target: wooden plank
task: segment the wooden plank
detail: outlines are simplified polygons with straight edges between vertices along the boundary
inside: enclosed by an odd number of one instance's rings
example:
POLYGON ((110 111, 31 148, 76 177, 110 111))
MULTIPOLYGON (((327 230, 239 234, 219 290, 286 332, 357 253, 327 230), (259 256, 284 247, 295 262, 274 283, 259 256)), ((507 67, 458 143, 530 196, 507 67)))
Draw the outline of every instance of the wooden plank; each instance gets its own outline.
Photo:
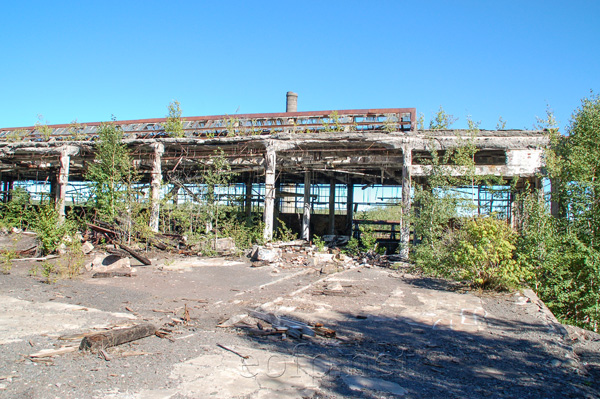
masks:
POLYGON ((75 346, 69 346, 67 347, 63 347, 56 349, 48 349, 40 350, 40 351, 29 355, 30 358, 39 358, 50 357, 64 354, 72 352, 73 352, 78 348, 75 346))
POLYGON ((122 277, 131 277, 135 275, 130 272, 108 271, 110 272, 98 272, 92 275, 92 278, 103 278, 122 277))
POLYGON ((80 350, 85 350, 98 351, 105 348, 119 345, 146 337, 156 333, 157 329, 152 323, 145 323, 128 328, 116 329, 87 336, 83 338, 79 347, 80 350))

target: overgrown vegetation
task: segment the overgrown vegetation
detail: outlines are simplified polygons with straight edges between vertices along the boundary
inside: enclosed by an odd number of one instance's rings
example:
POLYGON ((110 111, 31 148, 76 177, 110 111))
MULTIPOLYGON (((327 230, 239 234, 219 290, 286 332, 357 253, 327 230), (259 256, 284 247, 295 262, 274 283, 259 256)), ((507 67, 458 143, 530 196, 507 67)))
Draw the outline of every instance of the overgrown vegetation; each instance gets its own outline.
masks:
MULTIPOLYGON (((489 177, 468 176, 472 165, 474 146, 469 145, 470 138, 466 138, 462 148, 445 149, 443 153, 432 147, 430 160, 426 163, 431 172, 424 184, 415 186, 412 222, 419 245, 412 247, 411 256, 417 267, 427 274, 455 278, 483 288, 510 289, 528 283, 562 321, 598 331, 600 316, 600 161, 600 96, 591 94, 574 113, 566 135, 560 134, 550 111, 537 127, 547 129, 552 144, 546 152, 546 173, 552 184, 552 201, 556 204, 557 214, 553 216, 543 193, 529 187, 514 198, 517 211, 516 230, 511 229, 505 220, 498 220, 492 215, 471 215, 468 210, 470 200, 452 188, 481 184, 500 184, 489 177), (462 167, 465 175, 456 179, 450 172, 451 167, 462 167)), ((430 123, 430 129, 447 129, 454 118, 440 110, 430 123)), ((478 127, 469 121, 469 131, 472 138, 476 137, 478 127)), ((505 128, 504 120, 500 120, 498 128, 505 128)))

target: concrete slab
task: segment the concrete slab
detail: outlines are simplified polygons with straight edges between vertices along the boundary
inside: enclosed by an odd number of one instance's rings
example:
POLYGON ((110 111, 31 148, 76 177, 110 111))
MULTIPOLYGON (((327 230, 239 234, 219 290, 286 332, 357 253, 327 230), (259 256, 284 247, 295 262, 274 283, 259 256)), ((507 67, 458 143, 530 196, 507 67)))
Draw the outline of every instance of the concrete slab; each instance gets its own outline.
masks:
POLYGON ((124 313, 106 312, 97 309, 56 302, 31 302, 7 296, 0 296, 0 344, 4 344, 22 341, 25 337, 44 334, 60 334, 68 331, 97 328, 109 325, 113 323, 121 322, 137 318, 133 315, 124 313))
MULTIPOLYGON (((245 359, 227 351, 216 352, 211 348, 211 352, 174 366, 169 378, 179 382, 177 393, 189 397, 209 397, 217 399, 228 399, 234 397, 242 397, 254 399, 267 398, 296 398, 310 396, 318 388, 320 378, 329 370, 330 366, 322 362, 318 362, 306 357, 287 355, 275 352, 247 347, 231 347, 237 352, 249 358, 245 359)), ((168 397, 170 391, 165 390, 142 391, 135 398, 158 397, 168 397)))

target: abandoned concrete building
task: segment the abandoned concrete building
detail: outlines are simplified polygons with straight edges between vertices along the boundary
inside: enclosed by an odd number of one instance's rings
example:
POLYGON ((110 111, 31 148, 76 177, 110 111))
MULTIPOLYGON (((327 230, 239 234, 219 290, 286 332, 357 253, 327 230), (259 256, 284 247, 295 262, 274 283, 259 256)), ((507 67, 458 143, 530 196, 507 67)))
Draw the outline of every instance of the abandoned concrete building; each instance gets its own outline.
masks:
MULTIPOLYGON (((416 126, 416 108, 363 109, 308 112, 297 112, 297 94, 288 92, 286 112, 225 116, 183 117, 183 137, 171 137, 164 129, 165 118, 114 122, 123 130, 126 144, 131 151, 150 209, 150 227, 158 232, 161 199, 168 193, 174 204, 196 200, 198 173, 209 164, 217 149, 223 152, 235 176, 230 188, 218 200, 227 201, 235 197, 248 214, 262 214, 265 240, 271 240, 278 218, 302 238, 308 239, 313 235, 350 235, 360 221, 355 218, 357 212, 376 205, 401 205, 405 215, 411 208, 411 186, 425 177, 431 170, 426 161, 431 151, 442 151, 460 145, 460 136, 467 137, 470 132, 457 130, 421 130, 416 126)), ((8 201, 11 189, 18 186, 26 187, 33 196, 43 194, 52 197, 61 216, 65 216, 65 208, 85 204, 85 179, 87 167, 93 161, 100 123, 87 123, 79 125, 53 125, 45 132, 38 127, 0 128, 0 173, 2 200, 8 201)), ((474 158, 477 174, 499 176, 519 188, 528 183, 533 187, 541 188, 542 153, 548 142, 544 131, 508 130, 480 130, 474 140, 477 151, 474 158)), ((504 191, 499 195, 490 187, 475 187, 474 201, 480 209, 501 210, 510 219, 514 192, 504 191)), ((410 226, 406 217, 399 220, 382 220, 369 222, 384 224, 388 241, 407 243, 410 239, 410 226)), ((460 167, 452 173, 461 174, 460 167)))

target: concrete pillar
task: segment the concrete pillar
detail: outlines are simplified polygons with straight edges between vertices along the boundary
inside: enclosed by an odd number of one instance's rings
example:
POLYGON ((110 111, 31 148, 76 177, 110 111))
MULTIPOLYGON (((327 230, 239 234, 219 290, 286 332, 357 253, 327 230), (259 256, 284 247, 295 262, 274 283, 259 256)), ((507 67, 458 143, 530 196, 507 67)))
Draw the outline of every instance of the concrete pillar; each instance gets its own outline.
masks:
POLYGON ((276 152, 272 147, 268 147, 265 156, 266 165, 265 166, 265 188, 264 211, 263 217, 264 227, 263 237, 266 242, 271 241, 273 237, 274 221, 274 211, 276 191, 275 185, 276 165, 276 152))
POLYGON ((311 207, 311 199, 310 195, 311 189, 311 177, 309 171, 305 171, 304 178, 304 195, 302 227, 302 238, 308 241, 310 238, 310 229, 311 207))
POLYGON ((297 112, 297 104, 298 94, 290 91, 286 93, 286 112, 297 112))
POLYGON ((161 143, 154 143, 150 146, 154 149, 154 155, 151 176, 151 208, 149 226, 154 233, 159 231, 160 201, 160 196, 162 181, 161 158, 164 151, 164 145, 161 143))
POLYGON ((59 217, 59 221, 64 221, 65 217, 65 209, 66 193, 69 177, 70 156, 68 151, 62 151, 60 155, 59 162, 59 168, 56 181, 55 192, 54 190, 55 198, 55 206, 59 217))
POLYGON ((346 227, 347 235, 352 236, 353 220, 353 209, 354 185, 350 181, 347 185, 347 190, 346 213, 346 227))
POLYGON ((330 178, 329 201, 329 221, 328 234, 333 235, 335 234, 335 192, 336 182, 333 176, 330 178))
POLYGON ((412 163, 412 149, 407 146, 403 146, 402 187, 402 218, 400 240, 401 250, 400 254, 402 259, 408 259, 409 251, 408 247, 410 238, 410 220, 409 220, 412 202, 411 201, 411 181, 410 170, 412 163))

